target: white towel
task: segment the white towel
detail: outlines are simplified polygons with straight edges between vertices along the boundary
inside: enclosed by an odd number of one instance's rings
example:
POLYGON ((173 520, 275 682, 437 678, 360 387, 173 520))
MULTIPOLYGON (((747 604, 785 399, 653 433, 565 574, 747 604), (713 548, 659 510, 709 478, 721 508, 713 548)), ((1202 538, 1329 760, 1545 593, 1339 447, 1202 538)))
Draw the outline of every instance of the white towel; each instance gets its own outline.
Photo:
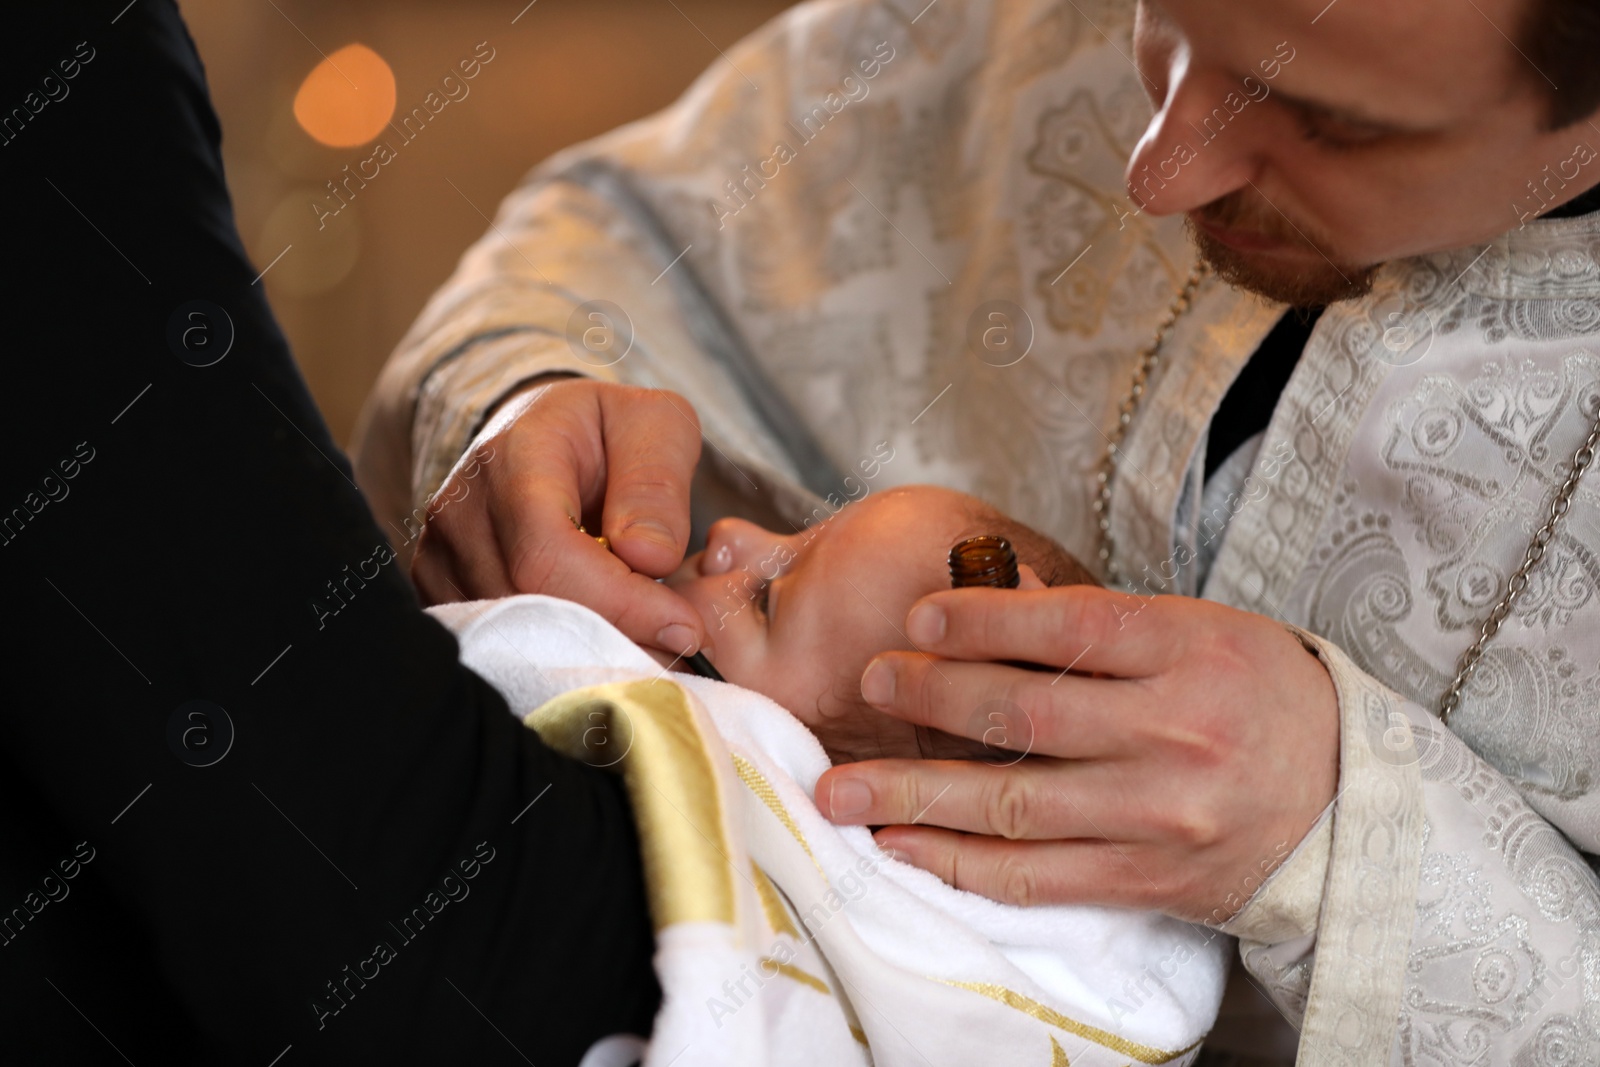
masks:
POLYGON ((893 1065, 1022 1064, 1049 1067, 1191 1062, 1219 1007, 1232 941, 1216 932, 1151 913, 1087 906, 1013 907, 952 888, 926 872, 882 855, 865 828, 833 826, 811 801, 812 788, 830 764, 815 737, 786 710, 755 692, 691 676, 668 673, 601 617, 578 605, 539 595, 430 608, 460 640, 462 662, 502 691, 513 711, 555 743, 584 735, 588 760, 624 772, 640 826, 658 941, 656 966, 665 997, 645 1056, 645 1067, 710 1064, 738 1067, 861 1064, 893 1065), (611 715, 605 736, 590 724, 611 715), (552 717, 566 716, 567 728, 551 728, 552 717))

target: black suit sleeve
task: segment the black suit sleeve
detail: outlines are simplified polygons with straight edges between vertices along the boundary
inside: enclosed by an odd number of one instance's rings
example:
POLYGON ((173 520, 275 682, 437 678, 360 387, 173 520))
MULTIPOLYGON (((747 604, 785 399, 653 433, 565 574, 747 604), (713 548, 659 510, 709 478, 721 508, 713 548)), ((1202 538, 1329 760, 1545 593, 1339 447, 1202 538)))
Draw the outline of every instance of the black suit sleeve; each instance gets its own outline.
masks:
POLYGON ((421 611, 388 546, 405 534, 378 528, 304 386, 236 234, 200 61, 170 0, 115 1, 12 12, 0 48, 0 182, 6 211, 5 384, 0 404, 0 556, 9 619, 0 746, 0 1032, 7 1062, 296 1064, 346 1062, 575 1063, 593 1040, 618 1030, 646 1034, 659 999, 637 847, 623 791, 610 774, 557 757, 511 717, 498 693, 458 664, 454 638, 421 611))

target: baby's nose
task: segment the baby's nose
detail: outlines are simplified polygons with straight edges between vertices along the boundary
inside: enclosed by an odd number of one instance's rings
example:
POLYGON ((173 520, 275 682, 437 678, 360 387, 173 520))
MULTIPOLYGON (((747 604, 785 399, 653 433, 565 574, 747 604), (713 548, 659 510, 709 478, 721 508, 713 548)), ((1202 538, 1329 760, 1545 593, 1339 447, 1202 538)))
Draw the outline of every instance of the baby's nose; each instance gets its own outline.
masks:
POLYGON ((709 543, 701 562, 702 575, 713 576, 725 573, 733 568, 733 551, 731 546, 725 542, 720 544, 713 545, 709 543))
POLYGON ((752 523, 738 518, 724 518, 714 523, 708 531, 707 546, 701 561, 702 575, 713 576, 725 573, 733 569, 751 553, 758 550, 759 544, 771 538, 771 534, 752 523))

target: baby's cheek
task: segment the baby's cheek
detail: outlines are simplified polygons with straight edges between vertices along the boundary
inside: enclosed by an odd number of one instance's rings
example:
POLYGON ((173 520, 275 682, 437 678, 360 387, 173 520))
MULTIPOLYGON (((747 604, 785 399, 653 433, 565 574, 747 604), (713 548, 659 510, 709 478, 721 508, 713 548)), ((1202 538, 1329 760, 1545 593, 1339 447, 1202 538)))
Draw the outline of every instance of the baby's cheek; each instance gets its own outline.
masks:
POLYGON ((729 682, 767 697, 800 717, 805 700, 796 698, 799 692, 788 666, 781 657, 775 657, 767 642, 730 626, 727 636, 712 633, 716 642, 713 663, 729 682))
POLYGON ((816 666, 810 658, 778 653, 764 656, 760 664, 752 662, 745 665, 746 678, 738 683, 763 694, 782 706, 816 734, 825 730, 833 718, 836 699, 827 670, 804 670, 806 665, 816 666))

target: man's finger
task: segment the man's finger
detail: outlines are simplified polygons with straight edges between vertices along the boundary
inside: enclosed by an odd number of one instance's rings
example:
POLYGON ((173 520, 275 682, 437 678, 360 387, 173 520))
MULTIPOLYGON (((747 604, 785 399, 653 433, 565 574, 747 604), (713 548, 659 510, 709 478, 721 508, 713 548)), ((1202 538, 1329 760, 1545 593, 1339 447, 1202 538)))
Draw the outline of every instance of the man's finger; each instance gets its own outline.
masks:
POLYGON ((1138 826, 1143 807, 1137 796, 1129 796, 1115 771, 1102 764, 1074 764, 1050 759, 1032 759, 1008 767, 969 761, 878 760, 842 765, 830 769, 819 780, 813 796, 822 814, 839 825, 927 825, 1014 840, 1046 840, 1121 836, 1138 826))
POLYGON ((410 575, 422 603, 427 606, 464 600, 477 600, 511 595, 516 592, 499 563, 498 552, 489 551, 463 559, 451 544, 432 534, 425 528, 410 565, 410 575))
POLYGON ((1000 663, 935 660, 916 652, 889 652, 875 657, 864 672, 861 691, 868 705, 904 721, 984 743, 996 761, 1003 761, 1008 753, 1080 759, 1128 754, 1146 720, 1132 704, 1127 681, 1088 678, 1059 672, 1029 670, 1000 663))
POLYGON ((682 397, 659 389, 602 392, 601 411, 607 468, 602 528, 616 554, 638 572, 658 578, 671 573, 683 559, 690 534, 690 488, 701 450, 701 430, 692 406, 682 397))
MULTIPOLYGON (((597 442, 591 440, 581 404, 573 414, 552 403, 534 415, 531 431, 507 448, 508 462, 487 472, 496 485, 488 511, 495 543, 514 591, 539 593, 577 601, 602 615, 635 642, 678 655, 700 650, 705 643, 705 623, 683 597, 632 568, 619 554, 605 550, 593 537, 575 527, 601 474, 592 461, 597 442)), ((683 519, 687 525, 687 494, 683 519)))
POLYGON ((466 500, 450 502, 431 508, 411 562, 411 576, 424 605, 507 596, 516 593, 496 544, 494 530, 482 506, 466 506, 466 500))
POLYGON ((601 546, 595 538, 576 529, 564 514, 535 503, 517 528, 515 544, 505 547, 513 581, 518 591, 532 591, 578 602, 600 614, 635 642, 676 655, 690 655, 706 644, 704 623, 692 605, 677 592, 643 574, 635 573, 627 563, 601 546))
POLYGON ((1090 586, 1066 586, 1037 591, 973 589, 942 591, 921 599, 908 614, 906 632, 912 642, 925 651, 952 659, 1021 661, 1083 672, 1100 672, 1123 678, 1146 677, 1161 673, 1182 657, 1192 640, 1198 617, 1183 608, 1194 601, 1165 597, 1146 598, 1090 586))
POLYGON ((898 859, 927 870, 952 886, 1008 904, 1024 906, 1077 903, 1155 909, 1167 898, 1156 882, 1155 861, 1140 851, 1105 840, 1049 841, 1010 841, 921 826, 887 827, 874 835, 879 845, 898 859))

